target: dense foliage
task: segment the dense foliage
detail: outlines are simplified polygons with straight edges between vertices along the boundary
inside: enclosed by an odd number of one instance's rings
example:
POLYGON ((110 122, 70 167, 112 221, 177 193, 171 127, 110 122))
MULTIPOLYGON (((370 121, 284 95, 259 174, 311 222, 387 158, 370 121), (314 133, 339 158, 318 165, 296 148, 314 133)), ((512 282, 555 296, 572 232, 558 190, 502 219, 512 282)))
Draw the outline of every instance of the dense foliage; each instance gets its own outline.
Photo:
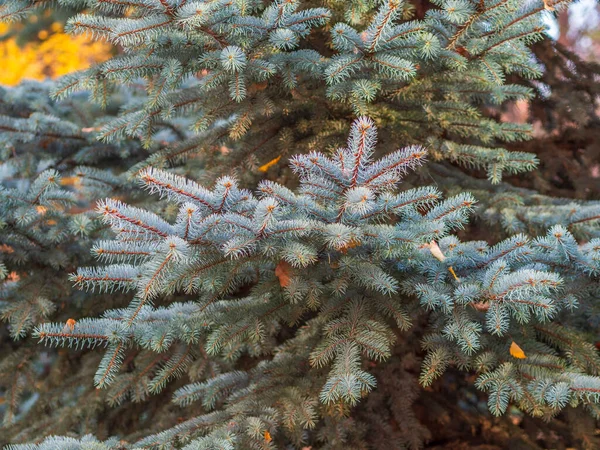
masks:
MULTIPOLYGON (((545 38, 542 16, 566 6, 567 0, 433 0, 423 12, 423 2, 364 0, 62 0, 57 3, 11 0, 0 5, 0 18, 17 22, 52 7, 68 15, 67 31, 111 42, 122 51, 108 61, 48 83, 28 83, 0 92, 0 308, 7 325, 0 353, 0 383, 5 440, 13 450, 87 449, 420 448, 431 434, 413 406, 420 393, 455 377, 487 397, 487 414, 503 416, 510 410, 550 421, 559 414, 600 417, 600 356, 595 346, 600 267, 600 202, 559 198, 535 191, 518 177, 537 168, 539 158, 520 149, 533 133, 530 124, 509 122, 501 112, 507 103, 556 98, 547 62, 530 45, 545 38)), ((596 90, 582 89, 572 104, 593 115, 596 90)), ((596 441, 582 431, 575 439, 592 448, 596 441)), ((585 66, 586 76, 593 81, 598 68, 585 66)), ((552 58, 571 57, 558 49, 552 58)))

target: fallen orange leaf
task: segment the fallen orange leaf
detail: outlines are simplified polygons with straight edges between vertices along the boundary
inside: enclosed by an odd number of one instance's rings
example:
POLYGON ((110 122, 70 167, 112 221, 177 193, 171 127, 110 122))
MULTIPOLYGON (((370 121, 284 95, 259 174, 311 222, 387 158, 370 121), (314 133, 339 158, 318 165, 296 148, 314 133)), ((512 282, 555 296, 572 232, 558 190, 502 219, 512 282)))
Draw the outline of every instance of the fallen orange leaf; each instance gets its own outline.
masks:
POLYGON ((267 172, 269 168, 270 168, 278 162, 281 158, 281 156, 278 156, 257 169, 261 172, 267 172))
POLYGON ((524 351, 522 350, 520 346, 513 341, 511 344, 510 349, 510 353, 514 358, 521 359, 525 359, 526 355, 524 351))
POLYGON ((265 431, 264 434, 264 438, 266 442, 271 442, 272 438, 269 432, 270 431, 265 431))
POLYGON ((74 319, 70 318, 66 321, 65 327, 63 328, 70 330, 68 331, 73 331, 75 327, 76 323, 76 322, 74 319))
POLYGON ((278 277, 281 287, 285 287, 289 285, 291 268, 290 264, 283 260, 281 260, 278 264, 275 269, 275 275, 278 277))

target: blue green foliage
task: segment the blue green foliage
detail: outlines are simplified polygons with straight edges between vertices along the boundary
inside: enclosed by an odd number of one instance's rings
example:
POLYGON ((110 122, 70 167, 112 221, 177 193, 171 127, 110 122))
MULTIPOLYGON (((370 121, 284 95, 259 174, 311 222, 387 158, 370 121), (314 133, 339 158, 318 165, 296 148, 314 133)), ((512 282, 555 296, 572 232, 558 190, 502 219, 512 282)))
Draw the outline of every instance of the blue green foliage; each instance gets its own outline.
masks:
MULTIPOLYGON (((368 448, 388 439, 392 448, 420 447, 427 436, 410 407, 418 394, 416 369, 409 373, 411 357, 425 387, 434 386, 447 371, 472 373, 492 415, 503 415, 512 406, 535 417, 551 418, 567 408, 581 408, 598 418, 600 357, 587 332, 597 318, 600 266, 600 204, 552 198, 502 183, 502 176, 535 169, 535 155, 503 149, 502 145, 531 138, 531 126, 504 122, 494 113, 506 101, 530 99, 534 92, 512 80, 535 78, 543 72, 529 46, 543 37, 544 2, 512 0, 435 0, 421 19, 414 16, 412 3, 400 1, 200 0, 64 0, 53 6, 70 11, 68 30, 112 42, 123 50, 106 62, 51 83, 28 83, 0 94, 0 309, 14 343, 1 345, 0 388, 7 406, 0 406, 10 450, 109 449, 368 448), (374 422, 415 424, 373 436, 374 422), (479 227, 484 240, 470 240, 479 227), (49 413, 56 424, 42 420, 49 413)), ((3 20, 20 20, 49 6, 44 2, 13 0, 0 5, 3 20)), ((554 0, 555 9, 569 2, 554 0)))

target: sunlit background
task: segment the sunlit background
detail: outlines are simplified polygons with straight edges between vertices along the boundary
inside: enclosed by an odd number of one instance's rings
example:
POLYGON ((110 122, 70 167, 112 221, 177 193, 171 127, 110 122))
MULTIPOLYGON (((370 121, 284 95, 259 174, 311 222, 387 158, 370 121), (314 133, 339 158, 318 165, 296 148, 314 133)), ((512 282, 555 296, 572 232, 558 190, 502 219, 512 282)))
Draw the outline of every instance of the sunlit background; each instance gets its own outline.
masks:
POLYGON ((101 41, 94 41, 90 38, 83 36, 72 36, 65 34, 62 23, 56 20, 49 13, 41 16, 31 16, 28 21, 12 25, 0 24, 0 84, 9 85, 15 85, 24 79, 38 79, 55 78, 68 73, 88 67, 93 64, 108 59, 112 50, 110 45, 101 41))
POLYGON ((572 5, 567 12, 560 13, 557 18, 555 14, 547 12, 547 16, 548 32, 551 37, 574 50, 581 56, 586 59, 600 60, 600 7, 597 0, 581 0, 572 5))

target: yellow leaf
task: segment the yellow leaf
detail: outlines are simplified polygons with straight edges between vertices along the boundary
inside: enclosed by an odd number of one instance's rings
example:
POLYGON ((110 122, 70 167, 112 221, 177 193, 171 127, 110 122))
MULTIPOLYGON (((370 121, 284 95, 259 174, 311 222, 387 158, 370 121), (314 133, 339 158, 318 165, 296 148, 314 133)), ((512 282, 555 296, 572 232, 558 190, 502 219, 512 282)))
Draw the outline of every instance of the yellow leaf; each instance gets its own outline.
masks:
POLYGON ((267 172, 269 168, 270 168, 278 162, 281 158, 281 156, 278 156, 257 169, 261 172, 267 172))
POLYGON ((452 274, 455 280, 460 282, 460 279, 456 274, 452 266, 450 266, 449 268, 448 266, 448 271, 452 274))
POLYGON ((526 355, 524 351, 522 350, 520 346, 513 341, 511 344, 510 349, 510 353, 514 358, 521 359, 525 359, 526 355))
POLYGON ((76 176, 68 176, 70 177, 65 177, 61 179, 60 184, 65 186, 72 185, 77 185, 81 184, 81 178, 76 176))
POLYGON ((553 11, 555 10, 554 5, 553 7, 554 1, 552 0, 543 0, 545 9, 549 11, 553 11))

